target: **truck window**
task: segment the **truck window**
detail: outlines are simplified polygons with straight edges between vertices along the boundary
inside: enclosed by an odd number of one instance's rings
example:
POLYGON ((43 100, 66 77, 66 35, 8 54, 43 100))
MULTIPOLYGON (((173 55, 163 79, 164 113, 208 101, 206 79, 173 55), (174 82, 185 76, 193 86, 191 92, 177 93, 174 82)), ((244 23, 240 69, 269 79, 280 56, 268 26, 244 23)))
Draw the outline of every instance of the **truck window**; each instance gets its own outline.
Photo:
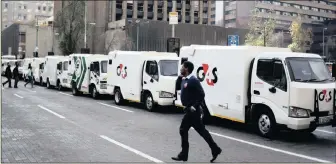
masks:
POLYGON ((66 62, 63 62, 63 70, 66 71, 68 70, 68 61, 64 61, 66 62))
POLYGON ((99 62, 93 62, 93 67, 94 67, 93 71, 99 75, 100 74, 99 70, 100 72, 99 66, 99 62))
POLYGON ((107 61, 101 61, 101 73, 107 73, 107 61))
POLYGON ((292 57, 294 58, 287 58, 288 66, 291 78, 291 80, 295 81, 304 82, 321 82, 323 81, 328 82, 328 80, 332 80, 331 74, 330 73, 328 69, 323 60, 324 59, 312 58, 298 58, 292 57))
POLYGON ((147 61, 146 66, 146 73, 150 75, 158 75, 158 71, 157 64, 155 61, 147 61), (156 66, 156 72, 155 70, 156 73, 155 74, 151 72, 151 70, 154 66, 154 69, 156 66))
POLYGON ((159 62, 160 70, 160 74, 163 76, 178 76, 178 60, 162 60, 159 62))
POLYGON ((273 60, 269 59, 268 59, 259 60, 257 66, 257 75, 260 79, 273 86, 275 86, 280 89, 284 91, 287 91, 287 81, 285 71, 282 63, 280 62, 282 61, 273 62, 273 60), (279 73, 279 70, 281 75, 283 76, 275 77, 274 76, 275 72, 279 73))

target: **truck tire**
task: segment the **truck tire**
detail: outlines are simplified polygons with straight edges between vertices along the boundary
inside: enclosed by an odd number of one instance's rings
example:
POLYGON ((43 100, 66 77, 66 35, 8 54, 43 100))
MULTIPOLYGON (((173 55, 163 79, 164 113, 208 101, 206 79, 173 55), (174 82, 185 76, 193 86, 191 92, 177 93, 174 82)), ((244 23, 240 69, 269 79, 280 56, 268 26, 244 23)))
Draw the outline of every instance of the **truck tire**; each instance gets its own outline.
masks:
POLYGON ((46 86, 49 90, 51 87, 49 80, 50 79, 47 79, 46 86))
POLYGON ((79 93, 76 87, 76 85, 74 82, 72 85, 72 94, 75 96, 79 95, 79 93))
POLYGON ((150 112, 153 112, 155 109, 156 105, 151 94, 150 93, 146 93, 145 97, 144 106, 145 104, 145 109, 150 112))
POLYGON ((116 88, 114 94, 114 98, 115 104, 120 105, 123 103, 123 99, 122 94, 119 88, 116 88))
POLYGON ((318 128, 316 127, 311 127, 311 128, 303 130, 301 131, 304 133, 312 133, 318 128))
POLYGON ((42 78, 40 78, 40 82, 39 82, 41 86, 43 86, 43 82, 42 78))
POLYGON ((97 99, 98 99, 99 95, 99 93, 96 88, 97 87, 93 86, 91 92, 91 94, 92 98, 97 99))
POLYGON ((256 127, 257 131, 262 137, 271 138, 273 137, 277 129, 276 128, 276 122, 273 113, 268 110, 262 110, 258 115, 256 118, 256 127))
POLYGON ((57 84, 57 89, 60 91, 64 90, 63 89, 61 84, 59 80, 57 84))

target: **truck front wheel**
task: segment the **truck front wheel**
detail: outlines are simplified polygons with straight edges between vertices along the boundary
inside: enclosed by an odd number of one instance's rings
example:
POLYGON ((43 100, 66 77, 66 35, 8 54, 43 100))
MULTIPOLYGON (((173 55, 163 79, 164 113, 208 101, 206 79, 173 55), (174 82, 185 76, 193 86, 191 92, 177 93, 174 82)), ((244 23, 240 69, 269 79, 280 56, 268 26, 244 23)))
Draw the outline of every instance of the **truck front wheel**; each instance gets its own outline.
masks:
POLYGON ((76 84, 72 84, 72 93, 75 97, 76 96, 79 94, 77 88, 76 89, 76 84))
POLYGON ((273 115, 270 111, 266 110, 262 110, 264 111, 261 111, 256 120, 257 121, 256 123, 257 127, 256 128, 258 132, 261 136, 269 138, 273 136, 276 131, 276 123, 275 119, 273 115))
POLYGON ((148 112, 153 112, 155 108, 155 103, 151 94, 150 93, 146 93, 145 98, 145 106, 146 110, 150 111, 148 112))
POLYGON ((92 87, 91 95, 92 93, 92 98, 97 99, 99 96, 99 94, 95 86, 92 87))
POLYGON ((115 89, 114 98, 115 104, 120 105, 122 104, 123 100, 123 98, 121 92, 119 88, 117 88, 115 89))
POLYGON ((46 84, 47 82, 46 86, 49 90, 51 87, 49 80, 48 78, 47 80, 46 84))

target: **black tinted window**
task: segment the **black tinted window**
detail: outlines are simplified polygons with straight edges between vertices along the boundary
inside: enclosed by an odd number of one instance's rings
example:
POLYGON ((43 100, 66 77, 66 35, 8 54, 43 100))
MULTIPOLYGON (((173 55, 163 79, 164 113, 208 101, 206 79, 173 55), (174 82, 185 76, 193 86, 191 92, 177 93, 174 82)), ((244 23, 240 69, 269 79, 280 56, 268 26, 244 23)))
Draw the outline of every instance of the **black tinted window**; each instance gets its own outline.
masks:
POLYGON ((266 82, 271 85, 275 86, 280 89, 286 91, 287 91, 287 81, 285 71, 282 62, 280 61, 266 60, 259 60, 257 66, 257 76, 262 80, 266 82))

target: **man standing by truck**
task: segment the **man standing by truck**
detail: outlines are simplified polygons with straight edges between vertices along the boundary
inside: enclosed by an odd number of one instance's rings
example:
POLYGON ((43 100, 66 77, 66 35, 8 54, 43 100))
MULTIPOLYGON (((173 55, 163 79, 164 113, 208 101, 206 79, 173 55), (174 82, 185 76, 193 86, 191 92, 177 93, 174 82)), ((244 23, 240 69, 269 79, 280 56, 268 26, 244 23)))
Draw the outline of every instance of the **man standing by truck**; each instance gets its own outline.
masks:
POLYGON ((19 88, 17 86, 19 79, 19 72, 18 68, 19 64, 17 61, 15 64, 16 65, 13 71, 13 76, 15 81, 14 82, 14 88, 19 88))
POLYGON ((8 83, 9 83, 9 88, 12 88, 11 84, 12 74, 10 67, 10 62, 9 64, 8 62, 7 67, 5 71, 5 75, 7 79, 7 81, 3 83, 3 86, 8 83))
POLYGON ((194 68, 193 62, 185 61, 181 69, 181 73, 184 78, 181 84, 181 101, 185 109, 184 108, 185 113, 180 126, 180 132, 182 143, 182 150, 177 157, 172 157, 173 160, 180 161, 187 161, 188 159, 189 146, 188 139, 188 130, 192 127, 201 135, 211 148, 213 158, 209 162, 213 162, 222 151, 220 147, 216 144, 210 134, 205 128, 204 124, 202 122, 201 117, 202 103, 204 99, 205 95, 204 91, 201 85, 199 80, 193 76, 191 74, 194 68))

